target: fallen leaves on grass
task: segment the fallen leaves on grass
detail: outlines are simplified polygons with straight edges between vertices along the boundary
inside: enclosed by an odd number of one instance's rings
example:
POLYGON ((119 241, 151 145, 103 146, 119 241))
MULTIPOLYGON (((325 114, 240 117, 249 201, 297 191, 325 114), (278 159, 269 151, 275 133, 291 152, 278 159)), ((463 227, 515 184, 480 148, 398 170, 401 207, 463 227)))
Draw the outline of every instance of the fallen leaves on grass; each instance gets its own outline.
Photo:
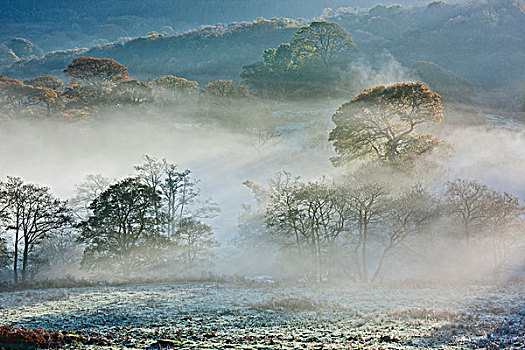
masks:
POLYGON ((106 345, 107 342, 102 338, 90 336, 83 332, 56 331, 40 329, 23 329, 9 325, 0 327, 0 343, 3 345, 19 345, 39 347, 55 348, 65 344, 69 344, 78 343, 86 345, 106 345))

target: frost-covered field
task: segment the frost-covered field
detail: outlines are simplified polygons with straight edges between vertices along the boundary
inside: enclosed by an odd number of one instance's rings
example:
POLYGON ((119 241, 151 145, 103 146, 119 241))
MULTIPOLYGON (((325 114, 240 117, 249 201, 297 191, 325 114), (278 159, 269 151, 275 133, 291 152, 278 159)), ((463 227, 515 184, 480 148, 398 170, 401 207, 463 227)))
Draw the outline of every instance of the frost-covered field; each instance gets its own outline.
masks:
POLYGON ((362 287, 323 287, 315 289, 303 287, 281 287, 269 284, 248 286, 228 283, 177 283, 170 284, 43 290, 0 293, 2 324, 14 324, 19 327, 82 330, 107 337, 114 346, 97 348, 137 348, 141 349, 182 348, 289 349, 418 348, 525 348, 525 289, 523 285, 504 286, 362 287))

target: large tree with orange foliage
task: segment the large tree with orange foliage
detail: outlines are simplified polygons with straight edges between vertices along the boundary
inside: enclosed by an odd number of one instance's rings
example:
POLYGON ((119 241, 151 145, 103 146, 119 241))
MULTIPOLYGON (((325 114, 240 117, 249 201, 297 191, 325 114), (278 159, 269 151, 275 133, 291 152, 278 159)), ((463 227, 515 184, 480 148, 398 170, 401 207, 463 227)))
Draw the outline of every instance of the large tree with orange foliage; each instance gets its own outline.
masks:
POLYGON ((88 57, 78 57, 73 60, 64 71, 65 74, 73 79, 73 83, 91 86, 97 86, 107 84, 112 84, 120 81, 129 79, 128 75, 128 71, 126 67, 112 59, 105 58, 103 59, 88 57))
POLYGON ((343 104, 332 117, 336 126, 329 135, 329 139, 333 144, 338 155, 331 160, 337 165, 344 161, 353 160, 360 158, 369 158, 393 162, 404 156, 410 157, 422 155, 434 149, 443 142, 429 135, 418 132, 417 127, 422 124, 434 123, 438 125, 443 119, 443 109, 440 96, 432 91, 421 82, 414 83, 399 83, 388 86, 378 86, 368 89, 354 97, 352 101, 343 104))
MULTIPOLYGON (((73 60, 64 71, 66 75, 72 78, 64 94, 65 100, 69 111, 76 111, 76 114, 84 114, 92 110, 97 107, 104 106, 116 105, 121 104, 118 86, 122 83, 129 81, 128 72, 127 68, 114 60, 106 58, 102 59, 89 57, 78 57, 73 60)), ((129 86, 125 86, 124 90, 129 90, 129 86)))

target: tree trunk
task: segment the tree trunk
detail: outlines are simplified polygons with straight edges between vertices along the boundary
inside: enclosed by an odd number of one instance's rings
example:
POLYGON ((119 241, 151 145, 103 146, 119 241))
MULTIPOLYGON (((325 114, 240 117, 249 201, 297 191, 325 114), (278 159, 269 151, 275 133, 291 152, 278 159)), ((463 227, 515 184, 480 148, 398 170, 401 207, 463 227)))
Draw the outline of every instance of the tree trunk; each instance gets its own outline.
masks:
POLYGON ((13 266, 13 271, 14 283, 17 284, 18 284, 18 245, 19 235, 18 228, 15 233, 14 251, 13 266))
POLYGON ((363 282, 368 282, 368 278, 367 257, 367 240, 368 236, 367 227, 367 223, 365 222, 363 226, 363 235, 362 250, 361 254, 362 254, 361 258, 362 260, 361 265, 362 263, 362 276, 363 282))
POLYGON ((28 257, 29 247, 29 243, 26 241, 24 241, 23 257, 22 266, 22 280, 23 282, 26 281, 27 273, 28 257))
POLYGON ((385 259, 389 251, 391 250, 392 246, 389 245, 383 252, 375 272, 371 280, 372 283, 375 282, 383 266, 384 262, 385 259))

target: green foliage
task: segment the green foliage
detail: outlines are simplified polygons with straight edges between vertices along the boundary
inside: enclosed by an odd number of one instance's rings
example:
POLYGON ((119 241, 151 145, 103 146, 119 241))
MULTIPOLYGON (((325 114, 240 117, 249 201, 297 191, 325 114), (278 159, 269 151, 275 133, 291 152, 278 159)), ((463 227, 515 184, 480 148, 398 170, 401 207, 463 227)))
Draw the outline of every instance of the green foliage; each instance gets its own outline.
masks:
POLYGON ((350 58, 350 53, 356 48, 349 33, 336 23, 321 21, 314 21, 308 26, 303 27, 293 36, 291 46, 294 53, 294 57, 303 64, 310 65, 322 65, 329 73, 334 67, 347 68, 350 58))
POLYGON ((292 38, 291 43, 280 44, 277 49, 268 49, 263 52, 263 61, 244 67, 240 77, 262 97, 285 97, 328 96, 334 93, 342 82, 348 84, 345 80, 346 76, 340 73, 349 66, 351 59, 351 52, 356 49, 349 33, 337 24, 323 21, 317 21, 299 29, 292 38))
POLYGON ((115 270, 122 273, 126 277, 141 267, 146 267, 154 258, 150 248, 159 239, 159 235, 157 223, 159 218, 155 212, 156 206, 160 206, 160 196, 150 187, 140 183, 136 178, 127 178, 111 186, 97 197, 90 206, 92 214, 80 224, 81 235, 79 240, 86 245, 81 265, 87 268, 106 268, 115 270))

